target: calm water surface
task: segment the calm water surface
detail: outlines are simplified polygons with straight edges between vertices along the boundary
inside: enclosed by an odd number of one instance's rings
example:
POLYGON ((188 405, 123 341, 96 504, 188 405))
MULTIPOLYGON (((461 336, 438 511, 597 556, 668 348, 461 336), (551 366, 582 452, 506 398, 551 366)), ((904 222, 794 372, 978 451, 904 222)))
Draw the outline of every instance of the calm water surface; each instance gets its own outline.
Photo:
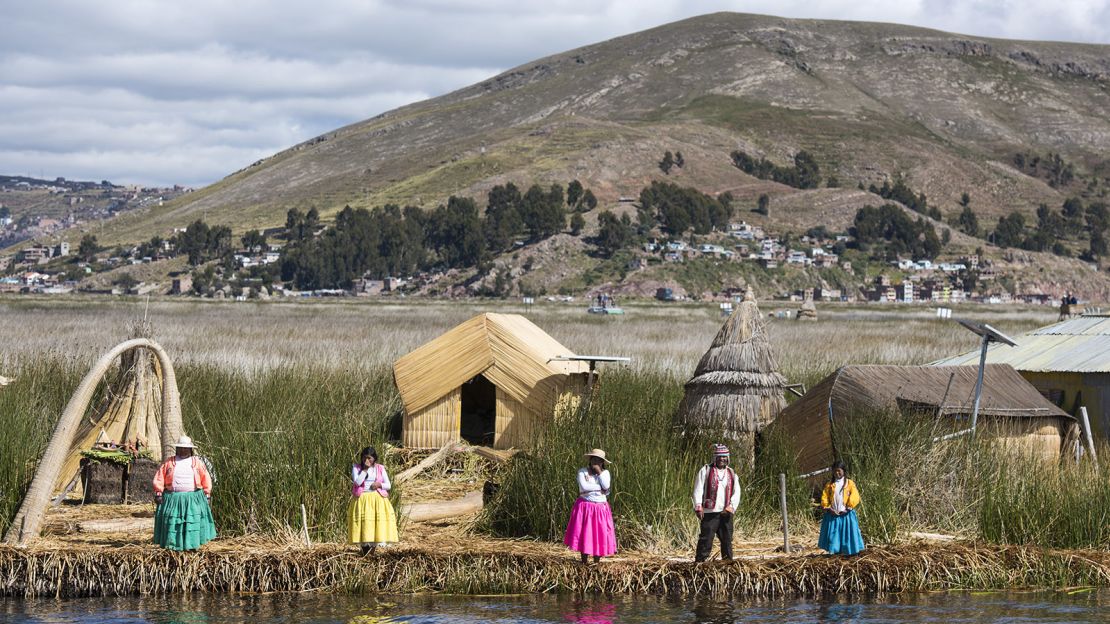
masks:
POLYGON ((1110 622, 1110 591, 1071 592, 935 593, 867 599, 714 601, 710 600, 651 598, 575 598, 570 596, 468 597, 434 596, 361 597, 318 595, 206 595, 159 598, 0 600, 0 621, 17 623, 144 623, 177 624, 242 623, 247 624, 310 623, 370 624, 407 622, 416 624, 458 622, 608 624, 662 622, 712 623, 751 622, 838 622, 868 624, 904 622, 943 622, 951 624, 966 622, 1018 623, 1110 622))

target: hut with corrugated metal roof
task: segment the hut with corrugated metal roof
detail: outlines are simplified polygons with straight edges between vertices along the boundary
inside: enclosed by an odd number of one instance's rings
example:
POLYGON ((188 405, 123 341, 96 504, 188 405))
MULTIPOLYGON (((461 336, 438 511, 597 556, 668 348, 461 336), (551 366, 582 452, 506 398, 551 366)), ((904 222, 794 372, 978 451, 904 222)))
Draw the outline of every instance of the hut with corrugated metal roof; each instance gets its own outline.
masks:
MULTIPOLYGON (((828 468, 837 456, 837 429, 850 419, 881 413, 897 413, 904 417, 925 416, 938 420, 938 434, 959 430, 969 426, 978 371, 978 366, 915 366, 860 365, 841 367, 780 413, 773 426, 776 431, 782 429, 795 446, 800 470, 805 474, 828 468)), ((1005 438, 1016 448, 1048 458, 1057 458, 1077 439, 1078 427, 1074 418, 1048 401, 1008 364, 986 364, 979 413, 979 426, 988 435, 1005 438)))
MULTIPOLYGON (((1077 415, 1081 406, 1087 408, 1093 431, 1104 438, 1110 438, 1110 315, 1094 314, 1073 318, 1032 331, 1016 338, 1018 346, 1014 347, 992 344, 988 352, 988 361, 1009 364, 1054 404, 1070 414, 1077 415)), ((967 353, 938 361, 933 364, 946 366, 976 363, 979 357, 979 349, 967 353)))
POLYGON ((403 403, 402 441, 405 446, 412 448, 437 448, 462 440, 501 449, 523 446, 539 424, 552 415, 555 405, 564 397, 578 395, 586 385, 588 370, 587 362, 564 360, 575 354, 521 315, 484 313, 466 321, 397 360, 393 365, 394 379, 403 403))
POLYGON ((684 397, 677 414, 678 424, 685 429, 698 429, 719 432, 746 447, 745 451, 750 457, 756 435, 773 419, 785 405, 784 391, 787 381, 778 371, 777 362, 752 290, 748 288, 743 300, 725 322, 699 363, 692 378, 686 383, 684 397))

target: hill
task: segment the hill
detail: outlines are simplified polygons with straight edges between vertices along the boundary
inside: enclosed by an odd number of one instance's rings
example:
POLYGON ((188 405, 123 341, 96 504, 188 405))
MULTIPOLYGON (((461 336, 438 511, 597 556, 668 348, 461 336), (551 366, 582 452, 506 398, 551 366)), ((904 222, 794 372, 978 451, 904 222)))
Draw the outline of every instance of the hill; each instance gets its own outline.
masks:
MULTIPOLYGON (((210 186, 162 205, 119 217, 102 242, 142 241, 204 216, 209 223, 229 225, 236 231, 283 224, 287 209, 316 207, 326 219, 347 205, 372 208, 389 202, 434 208, 452 194, 483 198, 491 186, 511 181, 521 186, 580 180, 606 205, 635 194, 651 180, 664 178, 711 193, 729 191, 745 206, 764 193, 773 200, 769 224, 801 231, 818 224, 836 228, 848 224, 859 207, 884 201, 864 189, 900 178, 948 220, 959 212, 958 200, 965 191, 986 230, 1012 209, 1025 213, 1029 223, 1040 203, 1057 209, 1068 196, 1104 199, 1110 186, 1110 163, 1104 150, 1110 138, 1110 50, 1107 46, 987 39, 907 26, 718 13, 686 20, 533 61, 472 86, 327 133, 255 163, 210 186), (743 173, 729 158, 734 149, 787 166, 804 149, 841 188, 798 189, 743 173), (682 151, 687 165, 667 176, 657 165, 665 150, 682 151)), ((1082 274, 1080 263, 1062 260, 1064 274, 1082 274)), ((958 248, 965 251, 986 243, 971 239, 958 248)))

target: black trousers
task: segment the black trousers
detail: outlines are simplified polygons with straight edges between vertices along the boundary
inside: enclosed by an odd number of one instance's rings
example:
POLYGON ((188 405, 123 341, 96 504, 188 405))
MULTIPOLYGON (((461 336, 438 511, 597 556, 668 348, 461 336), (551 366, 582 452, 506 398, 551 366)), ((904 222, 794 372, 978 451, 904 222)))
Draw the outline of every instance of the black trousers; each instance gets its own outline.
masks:
POLYGON ((700 525, 700 532, 696 549, 695 561, 700 562, 708 559, 712 551, 714 537, 719 538, 721 546, 721 555, 723 560, 731 560, 733 555, 732 547, 733 525, 733 514, 721 512, 715 513, 704 513, 700 525))

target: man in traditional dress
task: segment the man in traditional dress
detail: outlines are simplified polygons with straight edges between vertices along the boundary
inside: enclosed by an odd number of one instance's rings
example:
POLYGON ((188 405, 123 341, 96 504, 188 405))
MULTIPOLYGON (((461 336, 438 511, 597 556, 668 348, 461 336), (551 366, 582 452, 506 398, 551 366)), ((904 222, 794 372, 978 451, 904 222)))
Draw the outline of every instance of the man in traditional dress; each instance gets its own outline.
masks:
POLYGON ((696 549, 695 562, 706 561, 711 553, 715 535, 720 541, 721 556, 723 560, 732 560, 732 553, 733 516, 740 502, 740 488, 738 476, 729 466, 730 453, 728 447, 722 444, 714 444, 713 449, 713 463, 704 465, 697 474, 693 491, 693 499, 694 509, 700 520, 700 532, 696 549))

